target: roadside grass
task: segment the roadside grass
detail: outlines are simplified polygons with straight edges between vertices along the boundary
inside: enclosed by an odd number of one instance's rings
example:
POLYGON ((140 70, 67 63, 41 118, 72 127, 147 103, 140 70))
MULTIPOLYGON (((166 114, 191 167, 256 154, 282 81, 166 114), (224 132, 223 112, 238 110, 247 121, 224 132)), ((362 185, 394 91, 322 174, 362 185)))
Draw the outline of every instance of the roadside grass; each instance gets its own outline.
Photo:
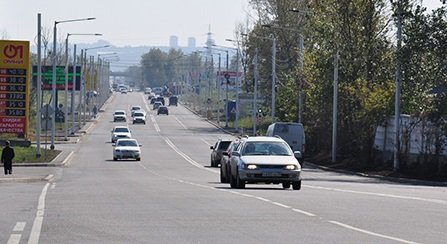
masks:
POLYGON ((41 156, 39 157, 36 156, 36 147, 32 146, 30 147, 13 147, 15 152, 15 156, 13 160, 13 164, 28 163, 36 163, 51 162, 61 151, 57 150, 53 150, 41 148, 41 156))

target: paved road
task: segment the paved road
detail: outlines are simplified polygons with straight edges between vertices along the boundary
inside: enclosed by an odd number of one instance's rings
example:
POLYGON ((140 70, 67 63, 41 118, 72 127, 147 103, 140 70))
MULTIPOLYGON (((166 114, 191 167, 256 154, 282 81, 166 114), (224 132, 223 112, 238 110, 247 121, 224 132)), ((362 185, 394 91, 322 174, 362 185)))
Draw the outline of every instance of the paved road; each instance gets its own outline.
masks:
POLYGON ((4 211, 0 213, 0 243, 79 243, 414 243, 444 243, 447 238, 447 187, 437 187, 394 183, 375 179, 324 171, 314 168, 305 168, 303 174, 303 186, 301 191, 284 190, 278 185, 247 185, 247 189, 231 189, 228 184, 219 183, 219 168, 210 168, 210 146, 220 137, 230 137, 181 106, 170 108, 170 116, 156 115, 141 92, 115 95, 90 131, 78 144, 64 145, 64 149, 75 151, 70 161, 65 167, 28 170, 41 170, 54 175, 53 181, 10 182, 0 183, 0 204, 4 211), (121 123, 112 123, 112 114, 115 109, 129 110, 131 105, 144 105, 149 112, 146 125, 129 125, 135 138, 142 144, 142 161, 113 161, 110 131, 113 126, 121 123))

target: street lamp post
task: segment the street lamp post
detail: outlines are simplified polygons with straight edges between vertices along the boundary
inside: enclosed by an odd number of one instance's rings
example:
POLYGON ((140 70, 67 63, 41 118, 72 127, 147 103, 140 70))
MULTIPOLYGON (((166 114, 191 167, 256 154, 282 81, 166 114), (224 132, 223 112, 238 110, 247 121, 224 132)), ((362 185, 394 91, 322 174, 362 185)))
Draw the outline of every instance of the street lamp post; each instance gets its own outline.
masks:
MULTIPOLYGON (((101 46, 95 47, 82 49, 81 52, 81 57, 83 61, 81 64, 82 74, 81 79, 81 83, 80 104, 80 109, 81 107, 80 115, 82 112, 82 123, 85 124, 86 122, 86 100, 84 97, 86 94, 86 87, 85 80, 86 82, 87 58, 87 52, 88 50, 106 48, 110 47, 110 45, 103 45, 105 46, 101 46)), ((80 127, 81 125, 81 117, 80 119, 80 127)))
POLYGON ((53 62, 52 69, 53 67, 52 74, 52 96, 54 107, 54 111, 52 119, 51 138, 51 144, 50 148, 53 149, 55 148, 54 142, 55 134, 55 120, 57 107, 56 90, 56 73, 57 53, 56 55, 57 49, 57 24, 64 23, 72 22, 87 21, 97 19, 95 18, 84 18, 80 19, 74 19, 70 20, 56 21, 54 22, 53 45, 53 62))
MULTIPOLYGON (((68 113, 68 68, 69 64, 68 51, 68 45, 69 37, 73 35, 85 35, 98 36, 102 36, 102 34, 96 33, 90 34, 67 33, 67 36, 65 42, 65 86, 64 84, 65 92, 65 109, 64 130, 64 140, 67 141, 68 139, 68 121, 67 117, 68 113)), ((72 109, 72 128, 74 128, 73 126, 75 122, 74 119, 73 111, 73 107, 74 103, 73 102, 74 98, 75 86, 75 75, 73 78, 73 83, 71 99, 72 109)), ((76 67, 75 64, 75 60, 73 63, 73 74, 75 74, 76 67)), ((76 52, 74 52, 74 61, 76 58, 76 52)))

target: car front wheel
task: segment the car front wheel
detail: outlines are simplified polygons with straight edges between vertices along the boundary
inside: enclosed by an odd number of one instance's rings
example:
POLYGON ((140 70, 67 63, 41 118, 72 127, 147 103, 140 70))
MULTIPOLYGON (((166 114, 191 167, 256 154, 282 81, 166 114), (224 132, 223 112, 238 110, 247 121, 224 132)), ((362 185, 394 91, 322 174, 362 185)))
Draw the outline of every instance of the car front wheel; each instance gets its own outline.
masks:
POLYGON ((290 182, 285 182, 283 183, 282 184, 283 188, 285 189, 289 189, 291 185, 290 182))
POLYGON ((300 190, 301 188, 301 179, 300 181, 294 182, 293 181, 292 186, 293 190, 300 190))
POLYGON ((239 174, 237 174, 236 177, 236 188, 240 189, 244 189, 245 187, 245 181, 242 181, 239 176, 239 174))

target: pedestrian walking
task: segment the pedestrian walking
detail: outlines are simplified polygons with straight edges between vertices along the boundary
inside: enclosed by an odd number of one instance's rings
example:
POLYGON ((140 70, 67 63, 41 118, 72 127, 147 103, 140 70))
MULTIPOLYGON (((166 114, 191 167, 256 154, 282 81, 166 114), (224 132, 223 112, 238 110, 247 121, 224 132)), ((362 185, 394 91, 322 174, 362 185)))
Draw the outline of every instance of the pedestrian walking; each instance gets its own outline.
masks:
POLYGON ((7 141, 5 143, 5 147, 2 151, 1 160, 2 164, 3 162, 5 175, 10 174, 12 174, 12 159, 15 157, 14 150, 11 146, 10 148, 10 143, 11 142, 7 141))
POLYGON ((93 108, 94 118, 96 118, 97 114, 97 107, 95 104, 93 108))

